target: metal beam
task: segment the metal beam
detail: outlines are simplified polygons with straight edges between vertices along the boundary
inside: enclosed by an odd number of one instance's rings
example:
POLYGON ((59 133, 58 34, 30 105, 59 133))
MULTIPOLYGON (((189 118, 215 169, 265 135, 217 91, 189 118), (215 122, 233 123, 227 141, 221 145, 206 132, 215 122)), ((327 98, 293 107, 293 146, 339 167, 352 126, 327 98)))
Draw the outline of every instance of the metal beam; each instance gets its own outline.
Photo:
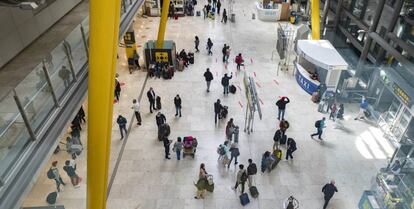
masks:
POLYGON ((336 29, 338 26, 342 10, 343 6, 342 8, 343 0, 338 0, 338 4, 336 9, 335 14, 333 26, 336 29))
POLYGON ((391 32, 390 31, 387 35, 387 37, 397 44, 404 50, 409 54, 412 56, 414 56, 414 49, 413 45, 411 45, 404 41, 395 34, 391 32))
POLYGON ((327 16, 328 18, 329 9, 331 1, 332 0, 325 0, 325 2, 323 12, 321 24, 321 28, 324 28, 326 24, 327 16))
POLYGON ((87 154, 87 209, 106 209, 106 198, 108 182, 108 176, 110 149, 114 91, 115 79, 116 54, 119 37, 120 10, 121 4, 120 0, 105 1, 95 0, 90 0, 90 31, 89 78, 88 82, 89 86, 88 91, 88 146, 89 150, 87 154))
POLYGON ((319 4, 319 0, 312 0, 311 3, 311 15, 312 33, 312 39, 315 40, 319 40, 320 38, 320 17, 319 4))
POLYGON ((27 130, 30 136, 32 141, 35 141, 37 138, 36 134, 35 134, 33 129, 29 120, 22 104, 19 98, 15 89, 13 89, 13 97, 15 101, 21 116, 23 120, 27 130))
POLYGON ((368 27, 365 23, 360 20, 353 14, 344 7, 343 8, 344 14, 348 17, 355 23, 356 23, 359 28, 365 31, 368 31, 369 28, 368 27))
POLYGON ((164 0, 163 3, 162 8, 162 12, 159 27, 157 40, 156 44, 156 48, 158 49, 163 48, 165 32, 166 28, 166 24, 168 19, 168 15, 170 0, 164 0))

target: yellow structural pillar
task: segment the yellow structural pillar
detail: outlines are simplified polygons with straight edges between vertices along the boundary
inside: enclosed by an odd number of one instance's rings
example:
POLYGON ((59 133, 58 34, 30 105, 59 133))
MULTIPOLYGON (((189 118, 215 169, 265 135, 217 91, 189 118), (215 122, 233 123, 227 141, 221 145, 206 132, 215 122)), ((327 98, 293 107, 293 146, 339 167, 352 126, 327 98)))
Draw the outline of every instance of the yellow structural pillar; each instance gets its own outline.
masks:
POLYGON ((110 152, 110 144, 112 121, 114 93, 115 72, 116 60, 116 53, 118 42, 120 12, 121 0, 90 0, 90 18, 89 61, 88 100, 88 144, 87 167, 87 209, 106 209, 106 198, 108 182, 108 173, 110 152))
POLYGON ((165 32, 166 28, 166 24, 167 24, 169 8, 170 0, 165 0, 163 1, 162 12, 159 27, 158 35, 156 44, 156 48, 158 49, 163 48, 165 32))
POLYGON ((311 13, 312 39, 315 40, 319 40, 320 38, 320 13, 319 4, 319 0, 311 0, 311 13))

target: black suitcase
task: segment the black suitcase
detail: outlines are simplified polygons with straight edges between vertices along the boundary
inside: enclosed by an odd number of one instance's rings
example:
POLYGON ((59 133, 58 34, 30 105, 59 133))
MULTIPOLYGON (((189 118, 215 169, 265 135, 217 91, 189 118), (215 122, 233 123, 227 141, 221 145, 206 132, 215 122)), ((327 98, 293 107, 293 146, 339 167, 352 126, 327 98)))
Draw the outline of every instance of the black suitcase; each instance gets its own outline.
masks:
POLYGON ((282 145, 286 144, 287 138, 287 136, 285 135, 283 135, 280 140, 280 144, 282 145))
POLYGON ((253 186, 252 185, 249 189, 250 193, 253 198, 257 198, 259 195, 259 191, 258 193, 257 187, 253 186))
POLYGON ((54 205, 56 203, 57 199, 57 194, 58 196, 57 192, 53 192, 51 193, 50 193, 47 195, 46 202, 51 205, 54 205))
POLYGON ((190 54, 189 58, 189 62, 190 64, 194 64, 194 56, 191 56, 190 54))
POLYGON ((237 90, 236 87, 237 86, 232 85, 229 87, 229 91, 233 94, 235 94, 237 90))
POLYGON ((158 95, 156 98, 156 107, 159 111, 161 108, 161 99, 158 95))

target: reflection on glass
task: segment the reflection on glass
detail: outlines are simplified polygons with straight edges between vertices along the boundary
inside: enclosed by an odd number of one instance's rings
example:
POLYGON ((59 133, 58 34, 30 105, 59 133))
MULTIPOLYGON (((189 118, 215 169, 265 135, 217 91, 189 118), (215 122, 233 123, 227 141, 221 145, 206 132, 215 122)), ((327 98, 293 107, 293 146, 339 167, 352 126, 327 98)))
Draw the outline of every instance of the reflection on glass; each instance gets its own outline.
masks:
POLYGON ((66 40, 69 45, 69 49, 71 56, 75 74, 77 75, 85 64, 86 64, 87 59, 86 50, 85 50, 81 32, 80 27, 81 26, 77 26, 69 35, 66 39, 66 40))

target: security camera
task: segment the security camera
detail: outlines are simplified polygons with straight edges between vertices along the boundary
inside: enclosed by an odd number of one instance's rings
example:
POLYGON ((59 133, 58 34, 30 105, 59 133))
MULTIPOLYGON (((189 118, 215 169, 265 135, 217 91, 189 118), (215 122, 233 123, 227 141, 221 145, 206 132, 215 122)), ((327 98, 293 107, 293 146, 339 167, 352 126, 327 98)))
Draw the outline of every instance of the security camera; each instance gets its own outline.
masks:
POLYGON ((22 2, 19 4, 19 8, 23 10, 34 10, 38 8, 38 5, 34 2, 22 2))

